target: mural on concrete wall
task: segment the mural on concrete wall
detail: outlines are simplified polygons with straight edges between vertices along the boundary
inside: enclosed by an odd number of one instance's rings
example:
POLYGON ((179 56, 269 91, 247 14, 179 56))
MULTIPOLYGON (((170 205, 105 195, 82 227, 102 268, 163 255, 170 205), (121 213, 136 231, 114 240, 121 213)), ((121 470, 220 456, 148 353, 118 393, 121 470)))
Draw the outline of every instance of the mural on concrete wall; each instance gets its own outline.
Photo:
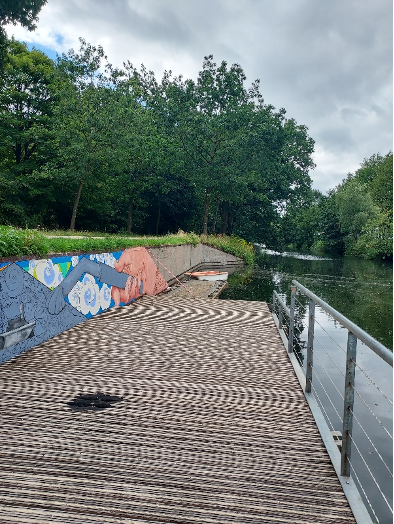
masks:
POLYGON ((144 294, 154 295, 166 289, 168 284, 157 268, 145 248, 130 248, 121 252, 13 262, 0 264, 0 362, 3 362, 81 322, 114 306, 127 304, 144 294))

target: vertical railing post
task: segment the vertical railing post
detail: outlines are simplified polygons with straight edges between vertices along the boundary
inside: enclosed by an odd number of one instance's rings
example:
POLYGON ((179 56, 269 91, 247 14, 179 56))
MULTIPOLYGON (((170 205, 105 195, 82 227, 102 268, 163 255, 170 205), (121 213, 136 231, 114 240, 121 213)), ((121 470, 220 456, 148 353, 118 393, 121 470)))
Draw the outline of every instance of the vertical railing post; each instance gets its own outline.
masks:
POLYGON ((350 330, 348 333, 346 365, 345 386, 343 423, 342 438, 341 461, 341 476, 350 477, 351 440, 353 423, 354 388, 355 384, 355 373, 357 350, 357 338, 350 330))
POLYGON ((312 383, 313 359, 313 353, 314 333, 315 311, 315 303, 311 298, 309 301, 309 315, 308 334, 307 353, 306 374, 306 378, 305 393, 311 393, 312 383))
POLYGON ((294 335, 295 313, 295 308, 296 290, 296 286, 292 284, 291 288, 291 292, 290 313, 289 329, 288 344, 288 353, 292 353, 293 352, 294 340, 294 335))
POLYGON ((279 329, 282 329, 283 327, 283 307, 281 303, 279 303, 279 314, 278 318, 279 324, 279 329))
POLYGON ((273 309, 272 311, 274 315, 275 313, 276 315, 276 294, 274 290, 273 295, 272 303, 273 309))

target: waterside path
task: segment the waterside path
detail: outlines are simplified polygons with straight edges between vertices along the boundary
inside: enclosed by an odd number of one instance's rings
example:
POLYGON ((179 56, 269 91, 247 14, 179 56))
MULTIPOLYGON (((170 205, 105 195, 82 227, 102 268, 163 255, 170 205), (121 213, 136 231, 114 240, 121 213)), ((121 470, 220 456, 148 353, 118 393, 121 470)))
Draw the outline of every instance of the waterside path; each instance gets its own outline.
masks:
POLYGON ((0 523, 81 524, 143 523, 200 524, 308 523, 321 524, 355 523, 354 519, 266 303, 164 296, 143 298, 126 307, 113 309, 75 327, 7 362, 0 367, 0 421, 0 523))

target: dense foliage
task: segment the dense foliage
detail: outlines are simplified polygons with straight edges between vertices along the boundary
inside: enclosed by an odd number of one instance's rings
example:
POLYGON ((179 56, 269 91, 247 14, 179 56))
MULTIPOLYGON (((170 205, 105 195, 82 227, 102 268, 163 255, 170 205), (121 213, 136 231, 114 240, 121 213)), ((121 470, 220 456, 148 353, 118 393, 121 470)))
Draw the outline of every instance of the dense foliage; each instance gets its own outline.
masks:
POLYGON ((296 248, 317 249, 368 258, 392 258, 393 254, 393 155, 391 151, 385 156, 377 154, 365 159, 356 173, 348 175, 346 179, 326 196, 318 192, 311 192, 308 199, 289 206, 282 220, 285 244, 293 244, 296 248))
MULTIPOLYGON (((166 71, 160 81, 143 66, 138 70, 129 62, 120 70, 110 65, 101 46, 94 47, 80 38, 80 50, 72 50, 52 61, 43 53, 12 39, 6 41, 6 56, 0 75, 0 223, 19 227, 82 230, 161 235, 181 230, 235 236, 276 248, 291 244, 298 248, 317 248, 368 257, 392 257, 392 155, 375 155, 326 196, 312 190, 309 172, 314 166, 312 159, 314 144, 306 127, 287 117, 284 109, 277 110, 264 102, 258 80, 245 87, 246 76, 240 65, 216 64, 211 56, 206 56, 196 80, 175 77, 166 71)), ((30 3, 36 10, 26 14, 26 24, 33 24, 44 1, 30 3)))
POLYGON ((6 61, 0 79, 0 223, 23 227, 83 229, 144 234, 162 234, 181 230, 244 236, 249 240, 275 243, 280 220, 278 210, 288 202, 309 189, 314 144, 305 127, 286 117, 285 111, 264 103, 257 80, 247 89, 245 74, 239 65, 216 64, 211 55, 205 58, 197 80, 174 77, 167 71, 159 82, 143 65, 138 71, 129 61, 121 71, 110 66, 102 48, 92 46, 81 39, 80 49, 62 55, 54 62, 42 53, 14 40, 8 41, 6 61))
POLYGON ((1 0, 0 7, 0 70, 2 67, 4 58, 6 54, 7 36, 3 26, 10 24, 15 24, 19 23, 30 31, 34 30, 36 26, 35 23, 38 19, 38 15, 42 7, 46 4, 47 0, 1 0))
POLYGON ((48 241, 39 231, 26 229, 19 229, 8 226, 0 226, 0 257, 8 257, 28 255, 43 255, 48 253, 49 247, 48 241))

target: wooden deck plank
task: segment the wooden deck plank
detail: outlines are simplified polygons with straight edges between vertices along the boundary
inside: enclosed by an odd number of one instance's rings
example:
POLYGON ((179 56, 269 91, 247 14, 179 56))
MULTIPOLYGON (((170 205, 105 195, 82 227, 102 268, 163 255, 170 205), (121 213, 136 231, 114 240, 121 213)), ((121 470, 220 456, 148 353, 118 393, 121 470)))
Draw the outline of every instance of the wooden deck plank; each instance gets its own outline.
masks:
POLYGON ((224 524, 297 523, 331 524, 355 522, 266 304, 254 302, 201 299, 144 297, 131 305, 106 312, 30 350, 0 367, 1 420, 0 447, 0 522, 82 524, 105 523, 220 523, 224 524), (109 408, 95 411, 73 411, 68 404, 77 394, 98 392, 124 397, 109 408))

